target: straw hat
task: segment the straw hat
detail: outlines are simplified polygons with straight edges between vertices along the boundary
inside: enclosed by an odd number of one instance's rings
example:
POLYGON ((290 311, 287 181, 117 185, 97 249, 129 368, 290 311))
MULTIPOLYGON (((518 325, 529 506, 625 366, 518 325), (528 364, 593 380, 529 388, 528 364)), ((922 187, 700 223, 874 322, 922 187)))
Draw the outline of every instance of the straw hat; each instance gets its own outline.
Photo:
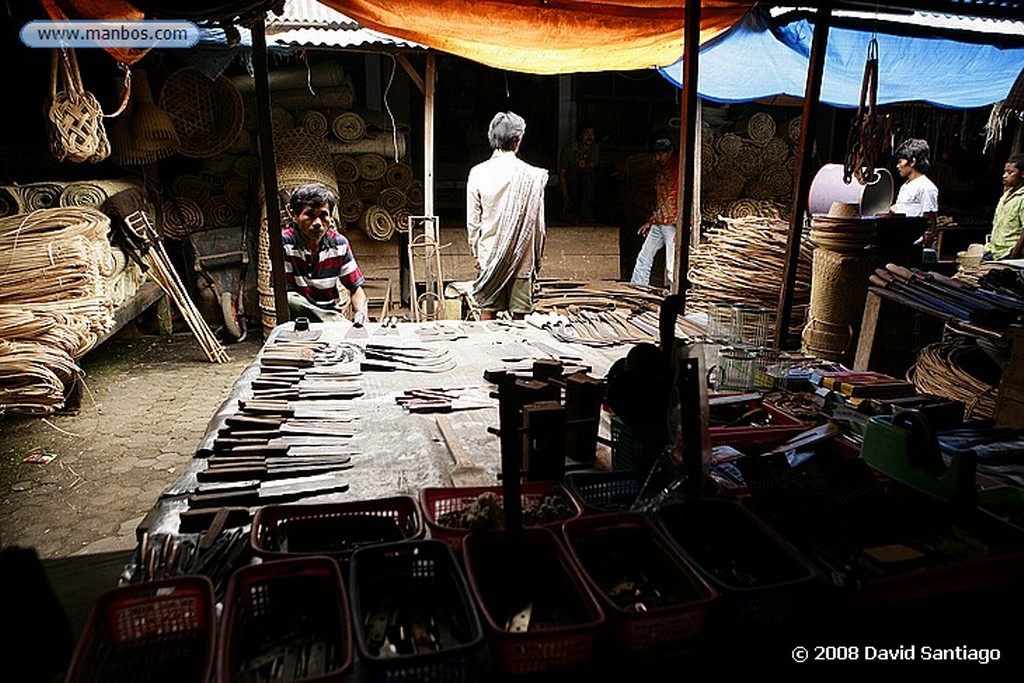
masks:
POLYGON ((832 202, 827 216, 834 218, 860 218, 860 213, 858 204, 845 202, 832 202))

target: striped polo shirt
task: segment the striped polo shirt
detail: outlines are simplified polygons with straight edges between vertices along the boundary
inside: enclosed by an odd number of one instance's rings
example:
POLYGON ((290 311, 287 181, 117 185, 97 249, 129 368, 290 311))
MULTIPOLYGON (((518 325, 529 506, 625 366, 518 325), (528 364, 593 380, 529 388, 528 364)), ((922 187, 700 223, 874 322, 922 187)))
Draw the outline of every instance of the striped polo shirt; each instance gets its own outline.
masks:
POLYGON ((297 227, 291 226, 282 230, 282 238, 287 289, 301 294, 315 303, 332 303, 337 301, 339 296, 337 285, 339 281, 351 292, 363 284, 364 278, 357 264, 347 239, 335 230, 329 228, 322 238, 317 252, 311 251, 304 242, 297 227))

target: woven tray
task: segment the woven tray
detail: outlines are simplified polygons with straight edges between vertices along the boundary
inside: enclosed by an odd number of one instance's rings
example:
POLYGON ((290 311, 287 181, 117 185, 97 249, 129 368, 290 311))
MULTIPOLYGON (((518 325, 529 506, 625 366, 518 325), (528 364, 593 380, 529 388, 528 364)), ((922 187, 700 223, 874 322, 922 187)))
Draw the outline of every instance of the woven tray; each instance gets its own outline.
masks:
POLYGON ((164 83, 160 96, 160 107, 171 116, 180 139, 180 154, 194 158, 207 158, 226 150, 235 140, 242 128, 244 119, 244 108, 241 96, 231 81, 222 76, 212 81, 196 68, 188 67, 172 73, 164 83))

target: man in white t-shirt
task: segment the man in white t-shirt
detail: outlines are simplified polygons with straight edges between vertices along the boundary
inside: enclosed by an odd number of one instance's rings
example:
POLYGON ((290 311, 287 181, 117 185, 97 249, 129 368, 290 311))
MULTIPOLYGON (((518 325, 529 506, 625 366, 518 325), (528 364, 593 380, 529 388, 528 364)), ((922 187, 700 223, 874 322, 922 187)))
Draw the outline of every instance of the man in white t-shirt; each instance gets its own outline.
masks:
POLYGON ((929 221, 929 226, 923 236, 923 247, 934 248, 937 235, 936 230, 938 203, 938 189, 926 174, 930 168, 930 151, 927 141, 920 139, 910 138, 903 142, 895 151, 899 175, 907 180, 899 189, 896 203, 891 206, 891 212, 912 217, 926 216, 929 221))

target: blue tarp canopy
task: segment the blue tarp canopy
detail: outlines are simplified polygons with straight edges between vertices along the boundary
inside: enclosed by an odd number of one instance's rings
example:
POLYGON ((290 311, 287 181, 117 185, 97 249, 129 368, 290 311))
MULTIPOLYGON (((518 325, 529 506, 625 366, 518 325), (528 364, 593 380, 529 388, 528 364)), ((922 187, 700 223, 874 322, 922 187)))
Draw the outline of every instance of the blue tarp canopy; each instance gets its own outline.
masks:
MULTIPOLYGON (((832 26, 829 33, 820 102, 839 107, 858 107, 870 39, 878 40, 879 73, 877 99, 879 104, 917 101, 949 108, 977 108, 1005 99, 1024 65, 1024 47, 999 48, 993 45, 931 37, 914 37, 832 26)), ((776 27, 768 16, 755 8, 739 24, 701 48, 699 60, 698 95, 708 100, 725 103, 742 102, 782 95, 803 98, 806 83, 814 26, 807 18, 776 27)), ((675 85, 681 86, 682 60, 658 71, 675 85)))

